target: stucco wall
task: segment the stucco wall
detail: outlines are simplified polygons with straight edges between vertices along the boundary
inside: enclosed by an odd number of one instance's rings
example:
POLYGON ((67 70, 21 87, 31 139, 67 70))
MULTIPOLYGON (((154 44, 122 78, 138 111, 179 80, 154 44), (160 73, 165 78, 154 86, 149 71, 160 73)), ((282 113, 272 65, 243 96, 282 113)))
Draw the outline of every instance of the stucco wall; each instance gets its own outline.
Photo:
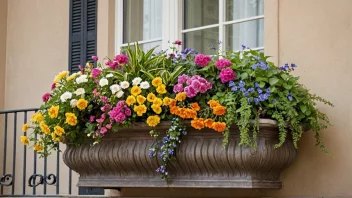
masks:
POLYGON ((6 56, 6 40, 7 20, 7 0, 3 0, 1 1, 0 2, 0 26, 2 27, 0 30, 0 110, 2 110, 4 106, 4 100, 5 80, 5 76, 6 56))

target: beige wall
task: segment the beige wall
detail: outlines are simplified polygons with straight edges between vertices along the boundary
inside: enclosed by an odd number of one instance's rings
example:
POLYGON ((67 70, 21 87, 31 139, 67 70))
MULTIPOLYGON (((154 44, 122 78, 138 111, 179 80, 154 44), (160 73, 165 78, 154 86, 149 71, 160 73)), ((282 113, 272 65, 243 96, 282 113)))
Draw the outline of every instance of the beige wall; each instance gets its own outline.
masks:
POLYGON ((0 26, 3 28, 0 28, 0 110, 3 110, 4 108, 4 100, 5 80, 5 76, 6 56, 6 40, 7 20, 7 0, 3 0, 1 1, 0 2, 0 26))

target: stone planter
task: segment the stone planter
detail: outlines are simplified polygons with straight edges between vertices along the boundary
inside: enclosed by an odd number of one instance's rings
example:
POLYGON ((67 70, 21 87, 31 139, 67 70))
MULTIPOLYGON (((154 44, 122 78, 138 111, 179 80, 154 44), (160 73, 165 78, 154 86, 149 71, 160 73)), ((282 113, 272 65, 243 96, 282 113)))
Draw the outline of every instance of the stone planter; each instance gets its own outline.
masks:
MULTIPOLYGON (((231 130, 228 147, 222 150, 222 134, 208 129, 198 130, 189 127, 187 135, 183 137, 182 142, 177 151, 177 160, 169 168, 169 178, 171 183, 167 184, 156 171, 159 165, 157 159, 149 157, 149 149, 154 140, 149 134, 150 128, 143 123, 139 123, 128 129, 121 130, 117 133, 111 133, 103 138, 102 142, 94 146, 84 145, 77 147, 68 146, 63 155, 64 162, 72 169, 80 174, 78 187, 99 187, 106 188, 129 187, 173 187, 196 188, 261 188, 280 189, 282 185, 280 179, 280 173, 294 162, 297 153, 290 139, 279 148, 274 150, 273 145, 278 142, 278 129, 275 121, 266 119, 260 119, 260 130, 257 141, 258 147, 256 151, 248 147, 238 145, 239 141, 239 132, 235 127, 231 130)), ((169 128, 169 123, 163 122, 155 129, 161 132, 169 128)))

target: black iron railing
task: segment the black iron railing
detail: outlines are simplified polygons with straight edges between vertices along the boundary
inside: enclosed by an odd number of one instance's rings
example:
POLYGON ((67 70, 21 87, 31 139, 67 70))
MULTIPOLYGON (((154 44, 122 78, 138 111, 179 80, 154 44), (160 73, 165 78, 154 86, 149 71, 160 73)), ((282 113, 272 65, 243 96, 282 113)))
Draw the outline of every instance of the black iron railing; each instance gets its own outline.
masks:
POLYGON ((55 156, 51 156, 48 158, 40 158, 37 156, 37 152, 19 144, 19 138, 21 135, 26 136, 28 134, 20 130, 23 124, 28 122, 31 115, 38 111, 38 108, 24 109, 16 110, 0 111, 0 141, 0 150, 1 148, 1 142, 3 142, 3 151, 0 151, 0 155, 2 155, 3 163, 0 162, 0 167, 2 164, 2 173, 0 173, 0 197, 11 196, 27 196, 38 197, 47 195, 54 196, 63 196, 59 194, 72 195, 72 170, 66 167, 62 167, 64 170, 64 174, 69 174, 63 182, 65 189, 60 189, 60 177, 63 173, 60 174, 60 165, 61 160, 59 151, 55 156), (50 160, 50 172, 48 169, 48 160, 50 160), (49 191, 48 186, 51 186, 49 191))

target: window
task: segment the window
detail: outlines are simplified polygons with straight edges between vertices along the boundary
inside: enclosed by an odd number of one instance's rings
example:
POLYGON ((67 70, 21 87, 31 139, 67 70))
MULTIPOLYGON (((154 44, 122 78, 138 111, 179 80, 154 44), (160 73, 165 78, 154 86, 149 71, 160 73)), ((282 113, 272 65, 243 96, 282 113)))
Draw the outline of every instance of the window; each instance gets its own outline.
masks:
POLYGON ((159 45, 159 49, 167 49, 170 42, 181 38, 185 47, 195 48, 196 50, 206 54, 213 54, 212 46, 217 47, 217 43, 221 40, 221 50, 240 50, 242 44, 254 49, 263 49, 264 41, 264 0, 166 0, 135 0, 131 1, 127 0, 116 0, 116 14, 117 18, 116 22, 116 48, 117 52, 129 43, 138 41, 146 49, 159 45))

